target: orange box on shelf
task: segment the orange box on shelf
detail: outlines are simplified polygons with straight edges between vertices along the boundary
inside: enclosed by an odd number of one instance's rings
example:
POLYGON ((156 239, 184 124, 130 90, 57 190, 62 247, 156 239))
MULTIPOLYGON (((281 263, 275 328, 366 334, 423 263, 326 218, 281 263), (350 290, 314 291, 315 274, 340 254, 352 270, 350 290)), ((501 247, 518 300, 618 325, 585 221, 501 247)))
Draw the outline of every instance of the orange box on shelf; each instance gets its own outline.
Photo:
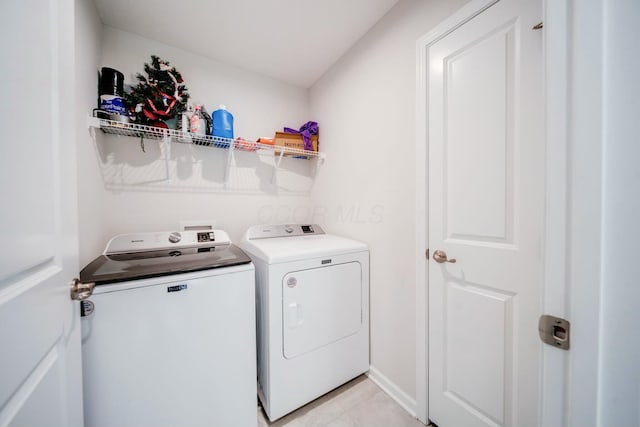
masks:
POLYGON ((274 145, 274 138, 263 137, 259 137, 261 138, 258 138, 257 143, 267 145, 274 145))
MULTIPOLYGON (((274 143, 276 147, 280 146, 293 149, 304 150, 304 142, 301 134, 293 134, 282 132, 275 132, 274 143)), ((312 151, 318 152, 318 135, 312 135, 312 151)), ((285 152, 284 156, 300 156, 300 154, 290 153, 285 152)), ((279 156, 280 152, 276 150, 275 154, 279 156)))

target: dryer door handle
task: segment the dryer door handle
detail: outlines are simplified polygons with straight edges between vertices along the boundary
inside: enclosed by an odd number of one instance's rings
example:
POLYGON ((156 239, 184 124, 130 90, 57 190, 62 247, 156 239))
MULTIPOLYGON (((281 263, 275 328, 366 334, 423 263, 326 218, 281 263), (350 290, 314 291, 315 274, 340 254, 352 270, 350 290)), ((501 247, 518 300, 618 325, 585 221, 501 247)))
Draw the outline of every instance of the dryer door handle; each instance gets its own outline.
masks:
POLYGON ((301 304, 294 302, 288 304, 288 312, 289 310, 288 320, 289 328, 294 329, 301 325, 302 325, 303 321, 301 304))

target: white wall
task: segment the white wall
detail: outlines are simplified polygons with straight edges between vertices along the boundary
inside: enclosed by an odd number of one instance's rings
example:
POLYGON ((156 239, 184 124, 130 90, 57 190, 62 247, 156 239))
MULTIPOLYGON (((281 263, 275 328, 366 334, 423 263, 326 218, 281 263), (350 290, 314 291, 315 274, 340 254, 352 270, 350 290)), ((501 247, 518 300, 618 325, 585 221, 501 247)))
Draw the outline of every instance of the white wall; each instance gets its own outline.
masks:
MULTIPOLYGON (((109 238, 119 233, 178 229, 181 221, 214 219, 217 226, 229 232, 233 240, 239 240, 245 229, 252 224, 276 221, 292 212, 300 222, 307 221, 314 161, 284 159, 281 170, 272 182, 272 156, 258 156, 253 153, 236 153, 234 165, 229 169, 230 179, 225 183, 227 151, 184 144, 171 144, 170 152, 166 153, 159 141, 146 141, 143 153, 139 141, 134 138, 107 136, 98 131, 96 136, 97 144, 83 135, 79 143, 84 146, 79 154, 81 219, 80 224, 80 264, 84 265, 101 252, 109 238)), ((93 92, 88 91, 78 107, 86 115, 94 108, 96 95, 95 74, 100 67, 109 66, 125 73, 125 84, 135 84, 134 73, 143 72, 143 65, 154 54, 168 61, 180 71, 194 103, 203 103, 210 113, 219 104, 225 104, 235 117, 235 135, 253 139, 263 136, 271 136, 284 126, 298 127, 309 119, 308 91, 119 30, 104 26, 102 30, 102 46, 99 64, 94 63, 95 51, 89 52, 92 64, 84 71, 92 77, 93 92)), ((195 42, 210 43, 216 41, 203 39, 195 42)), ((92 32, 87 24, 87 33, 92 32)))
POLYGON ((415 229, 415 95, 416 70, 415 41, 464 4, 466 0, 446 1, 401 0, 380 22, 327 72, 311 89, 311 116, 320 123, 322 148, 327 154, 327 161, 318 174, 312 195, 312 212, 314 219, 324 223, 330 231, 362 240, 371 246, 371 365, 410 410, 415 409, 416 372, 415 367, 416 338, 415 229))
POLYGON ((102 48, 102 25, 93 1, 75 0, 75 55, 76 59, 75 86, 76 141, 77 145, 78 207, 80 269, 104 249, 104 227, 105 215, 109 210, 105 208, 103 195, 101 190, 103 186, 99 168, 96 167, 95 150, 86 126, 87 117, 96 104, 98 81, 98 72, 102 48))
POLYGON ((640 319, 640 264, 638 260, 640 249, 640 148, 639 140, 640 126, 638 119, 640 115, 640 57, 637 45, 640 35, 638 24, 640 17, 640 3, 636 0, 605 0, 604 5, 604 76, 603 189, 603 228, 601 294, 601 339, 600 382, 598 426, 640 426, 640 319))

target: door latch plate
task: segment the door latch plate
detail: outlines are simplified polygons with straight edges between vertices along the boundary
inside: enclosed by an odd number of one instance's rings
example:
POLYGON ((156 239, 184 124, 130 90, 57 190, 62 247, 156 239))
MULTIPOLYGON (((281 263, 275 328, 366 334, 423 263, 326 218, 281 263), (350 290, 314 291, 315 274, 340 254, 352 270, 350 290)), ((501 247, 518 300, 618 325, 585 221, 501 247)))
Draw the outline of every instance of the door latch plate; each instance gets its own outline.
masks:
POLYGON ((542 315, 539 320, 539 334, 542 341, 546 344, 565 350, 569 350, 570 346, 570 322, 564 319, 550 315, 542 315))

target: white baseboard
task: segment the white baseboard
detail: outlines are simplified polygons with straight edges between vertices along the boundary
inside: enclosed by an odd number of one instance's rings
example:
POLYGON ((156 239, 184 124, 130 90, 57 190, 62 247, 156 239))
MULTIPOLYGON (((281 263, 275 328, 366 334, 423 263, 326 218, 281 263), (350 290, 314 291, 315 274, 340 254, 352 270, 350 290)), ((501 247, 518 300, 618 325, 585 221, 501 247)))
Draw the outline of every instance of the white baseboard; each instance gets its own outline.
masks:
POLYGON ((394 400, 413 417, 416 417, 416 400, 412 398, 401 389, 378 370, 374 366, 370 366, 369 371, 366 375, 379 387, 394 400))

